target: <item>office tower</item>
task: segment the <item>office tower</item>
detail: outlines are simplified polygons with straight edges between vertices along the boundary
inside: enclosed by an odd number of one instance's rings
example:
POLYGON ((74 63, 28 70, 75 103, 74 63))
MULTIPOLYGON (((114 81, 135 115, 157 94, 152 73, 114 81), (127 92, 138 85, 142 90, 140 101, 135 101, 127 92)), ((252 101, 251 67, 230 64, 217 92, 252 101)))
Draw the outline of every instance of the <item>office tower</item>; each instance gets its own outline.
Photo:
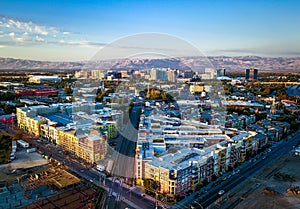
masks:
POLYGON ((246 69, 245 72, 245 78, 246 80, 250 79, 255 80, 258 78, 258 70, 253 68, 249 68, 251 69, 246 69))

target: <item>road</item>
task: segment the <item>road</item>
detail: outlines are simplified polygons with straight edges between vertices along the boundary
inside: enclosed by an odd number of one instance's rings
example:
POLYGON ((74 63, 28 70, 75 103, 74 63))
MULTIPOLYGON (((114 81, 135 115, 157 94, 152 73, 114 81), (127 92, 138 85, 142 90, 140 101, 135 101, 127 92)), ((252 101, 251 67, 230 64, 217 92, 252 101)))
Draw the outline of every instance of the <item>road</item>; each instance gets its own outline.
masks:
POLYGON ((131 192, 131 188, 123 184, 121 180, 114 178, 108 178, 102 173, 90 168, 86 168, 81 164, 71 159, 65 159, 62 154, 58 152, 55 145, 49 143, 45 146, 41 146, 35 139, 30 142, 34 145, 39 145, 41 151, 48 154, 51 154, 54 159, 60 162, 64 162, 66 166, 68 166, 70 170, 78 174, 84 178, 91 181, 98 186, 103 188, 111 194, 116 193, 118 197, 118 200, 124 200, 124 198, 130 201, 129 204, 136 208, 145 208, 153 209, 156 204, 137 193, 131 192))
MULTIPOLYGON (((271 152, 267 152, 261 155, 258 155, 255 159, 255 163, 253 160, 246 162, 240 166, 240 172, 237 174, 215 186, 213 186, 213 181, 205 188, 203 188, 198 192, 202 192, 207 188, 208 192, 204 194, 202 194, 199 198, 195 198, 195 193, 194 193, 170 208, 176 209, 174 208, 191 208, 192 205, 195 208, 206 208, 213 204, 220 204, 230 194, 230 190, 240 185, 244 182, 249 179, 258 172, 262 170, 282 156, 292 150, 293 148, 298 142, 300 138, 300 131, 298 131, 289 141, 283 140, 273 145, 271 152), (226 192, 222 195, 219 195, 217 191, 223 190, 226 192), (263 160, 263 155, 266 157, 263 160)), ((225 176, 229 176, 228 172, 225 176)))
MULTIPOLYGON (((233 176, 227 180, 222 182, 216 186, 212 186, 213 182, 198 192, 203 192, 204 190, 208 190, 208 192, 202 194, 199 198, 194 198, 196 193, 194 193, 170 208, 191 208, 192 205, 195 208, 206 208, 214 203, 216 204, 222 202, 229 194, 232 189, 241 184, 266 167, 284 154, 290 151, 299 139, 300 137, 300 132, 298 131, 296 135, 292 137, 293 138, 288 141, 283 140, 273 145, 271 152, 265 154, 265 159, 258 155, 255 162, 245 162, 239 167, 240 173, 233 176), (218 191, 222 189, 226 192, 222 195, 218 195, 218 191)), ((87 168, 71 158, 65 158, 63 154, 58 151, 57 146, 50 143, 44 142, 42 143, 38 142, 36 137, 31 136, 24 138, 34 146, 39 146, 39 150, 44 153, 49 155, 51 154, 54 159, 60 162, 64 162, 72 171, 91 181, 95 184, 107 190, 112 196, 116 196, 117 200, 126 200, 132 207, 136 208, 151 209, 155 208, 155 201, 147 196, 142 196, 138 193, 132 191, 133 187, 129 187, 123 183, 126 178, 121 178, 125 176, 120 176, 117 178, 106 178, 105 175, 93 169, 87 168)), ((135 142, 132 140, 127 140, 123 138, 119 147, 119 155, 117 155, 117 160, 118 164, 113 165, 115 170, 117 165, 124 169, 133 172, 133 166, 134 160, 132 151, 135 146, 135 142), (123 155, 127 156, 133 161, 130 168, 127 160, 122 159, 123 155)))
MULTIPOLYGON (((104 188, 110 194, 117 194, 117 198, 107 198, 111 201, 117 201, 122 200, 128 204, 130 208, 143 209, 151 209, 155 208, 155 202, 151 199, 146 196, 141 196, 141 193, 135 193, 132 189, 134 188, 123 184, 123 178, 106 178, 105 174, 95 170, 91 168, 88 168, 74 159, 64 156, 59 147, 45 140, 41 141, 42 139, 32 135, 24 133, 23 137, 25 141, 29 142, 33 147, 38 147, 39 152, 43 153, 48 156, 51 155, 51 157, 59 162, 63 162, 71 171, 77 174, 100 187, 104 188)), ((18 130, 6 130, 11 134, 18 130)), ((129 146, 125 146, 127 150, 132 150, 129 146)), ((124 142, 127 143, 133 143, 129 140, 127 140, 131 142, 124 142)), ((106 203, 109 204, 109 202, 106 203)))
POLYGON ((139 108, 137 107, 133 107, 129 122, 124 126, 123 131, 119 131, 120 138, 116 148, 115 147, 115 151, 112 156, 112 161, 113 159, 114 163, 112 171, 112 175, 124 180, 127 184, 132 185, 134 184, 134 170, 135 156, 135 152, 137 137, 137 130, 136 128, 138 124, 139 114, 139 108))

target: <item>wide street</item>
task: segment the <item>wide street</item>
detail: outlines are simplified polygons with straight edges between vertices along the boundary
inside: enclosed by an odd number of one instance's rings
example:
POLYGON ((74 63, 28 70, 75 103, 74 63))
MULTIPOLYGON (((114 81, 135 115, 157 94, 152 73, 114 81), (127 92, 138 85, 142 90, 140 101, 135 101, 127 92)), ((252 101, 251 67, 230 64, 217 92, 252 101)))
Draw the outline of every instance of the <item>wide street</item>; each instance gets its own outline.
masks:
POLYGON ((115 178, 106 178, 104 174, 91 168, 87 168, 76 161, 69 158, 64 158, 63 154, 57 150, 55 145, 48 143, 43 143, 44 147, 40 143, 35 140, 31 140, 30 143, 34 146, 39 146, 39 150, 44 153, 50 155, 51 153, 52 158, 60 162, 64 162, 66 166, 68 166, 70 170, 78 174, 84 178, 97 185, 101 187, 106 189, 110 194, 117 194, 118 200, 123 200, 124 198, 128 200, 133 203, 135 207, 138 206, 138 208, 147 208, 151 209, 155 207, 155 203, 142 196, 131 191, 131 188, 122 184, 122 180, 115 180, 115 178))
POLYGON ((271 148, 271 152, 266 152, 259 155, 249 161, 244 163, 238 168, 241 171, 237 174, 227 173, 222 177, 227 177, 227 181, 223 181, 219 177, 220 184, 213 186, 214 181, 210 183, 207 187, 203 188, 198 192, 192 194, 170 208, 191 208, 192 205, 195 208, 207 208, 213 205, 221 205, 223 200, 224 202, 229 195, 230 197, 230 191, 234 188, 240 185, 255 174, 265 168, 280 157, 293 149, 293 148, 298 142, 300 138, 300 131, 298 131, 292 138, 287 141, 285 139, 275 144, 271 148), (224 194, 220 195, 217 193, 221 190, 225 190, 224 194), (198 198, 195 198, 195 194, 202 193, 198 198), (206 193, 202 192, 206 189, 206 193), (232 177, 228 178, 229 174, 232 177))
MULTIPOLYGON (((94 169, 88 167, 69 156, 64 156, 64 155, 60 147, 53 144, 44 139, 42 140, 39 138, 26 133, 23 137, 27 141, 34 147, 38 147, 39 151, 45 155, 51 156, 51 157, 59 162, 63 162, 72 171, 76 173, 89 181, 94 184, 105 189, 109 193, 109 197, 112 196, 111 201, 114 197, 116 201, 125 200, 125 202, 135 208, 150 209, 155 208, 155 200, 148 196, 142 196, 140 191, 133 186, 133 188, 123 183, 125 180, 130 181, 133 176, 134 160, 135 144, 136 142, 137 132, 131 131, 127 137, 130 136, 131 140, 126 139, 125 137, 121 136, 113 154, 112 158, 114 161, 112 172, 112 174, 121 174, 116 177, 106 178, 105 174, 98 171, 94 169)), ((134 107, 133 112, 136 117, 133 117, 131 121, 133 124, 137 124, 138 120, 137 113, 138 109, 134 107)), ((124 130, 129 130, 129 124, 127 124, 124 130)))
MULTIPOLYGON (((191 206, 195 208, 208 208, 208 207, 220 204, 228 198, 232 189, 240 185, 255 174, 262 170, 274 161, 286 153, 292 150, 293 146, 297 144, 300 138, 300 130, 290 139, 288 140, 285 139, 273 145, 270 152, 265 151, 254 158, 244 163, 237 169, 241 170, 238 174, 226 173, 222 177, 218 178, 219 184, 212 185, 216 182, 212 182, 199 191, 192 194, 176 204, 168 208, 191 208, 191 206), (219 195, 217 192, 224 189, 225 194, 219 195), (227 180, 223 181, 220 179, 227 176, 227 180), (196 199, 195 194, 200 194, 196 199)), ((147 196, 143 196, 133 188, 123 183, 127 179, 123 176, 108 178, 102 173, 93 169, 86 167, 70 157, 66 157, 58 146, 44 140, 43 142, 30 135, 26 134, 23 138, 35 147, 39 146, 39 151, 47 155, 51 155, 53 159, 62 162, 72 170, 92 183, 104 188, 109 194, 109 201, 118 201, 123 200, 134 208, 148 208, 150 209, 155 208, 155 200, 152 198, 147 196)), ((134 159, 132 153, 135 147, 135 143, 122 137, 121 141, 117 148, 119 151, 116 157, 118 164, 113 165, 115 170, 117 165, 118 166, 125 170, 130 170, 133 172, 133 165, 134 159), (124 159, 123 155, 129 157, 124 159), (128 158, 132 160, 130 164, 128 158), (132 165, 129 168, 128 165, 132 165)), ((133 173, 125 173, 128 175, 133 175, 133 173)))

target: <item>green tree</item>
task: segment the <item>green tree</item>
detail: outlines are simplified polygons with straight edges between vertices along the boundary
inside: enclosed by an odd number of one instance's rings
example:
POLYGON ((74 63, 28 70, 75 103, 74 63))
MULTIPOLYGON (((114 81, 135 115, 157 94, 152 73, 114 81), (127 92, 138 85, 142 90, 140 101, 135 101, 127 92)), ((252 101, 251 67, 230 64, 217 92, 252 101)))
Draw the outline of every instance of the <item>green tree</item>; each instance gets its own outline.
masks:
POLYGON ((145 179, 144 182, 144 188, 147 194, 155 194, 156 190, 157 192, 158 186, 158 182, 157 182, 152 179, 145 179))
POLYGON ((68 82, 64 82, 64 91, 67 95, 72 94, 72 89, 68 82))

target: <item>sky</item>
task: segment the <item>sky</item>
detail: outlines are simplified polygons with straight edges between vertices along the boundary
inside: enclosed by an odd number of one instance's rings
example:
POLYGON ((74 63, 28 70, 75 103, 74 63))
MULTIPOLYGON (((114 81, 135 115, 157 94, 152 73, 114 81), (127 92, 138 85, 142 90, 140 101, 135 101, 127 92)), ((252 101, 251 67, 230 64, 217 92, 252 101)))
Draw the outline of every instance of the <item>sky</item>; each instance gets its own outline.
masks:
POLYGON ((61 0, 25 0, 1 0, 0 13, 0 57, 7 57, 40 60, 63 61, 71 61, 88 60, 104 47, 116 41, 129 36, 151 32, 166 34, 176 37, 189 43, 201 51, 205 56, 217 56, 221 55, 232 56, 254 55, 276 57, 280 56, 289 57, 300 56, 300 1, 294 0, 270 0, 260 1, 254 0, 250 1, 244 0, 159 0, 103 1, 88 0, 84 1, 71 0, 67 1, 61 0))

